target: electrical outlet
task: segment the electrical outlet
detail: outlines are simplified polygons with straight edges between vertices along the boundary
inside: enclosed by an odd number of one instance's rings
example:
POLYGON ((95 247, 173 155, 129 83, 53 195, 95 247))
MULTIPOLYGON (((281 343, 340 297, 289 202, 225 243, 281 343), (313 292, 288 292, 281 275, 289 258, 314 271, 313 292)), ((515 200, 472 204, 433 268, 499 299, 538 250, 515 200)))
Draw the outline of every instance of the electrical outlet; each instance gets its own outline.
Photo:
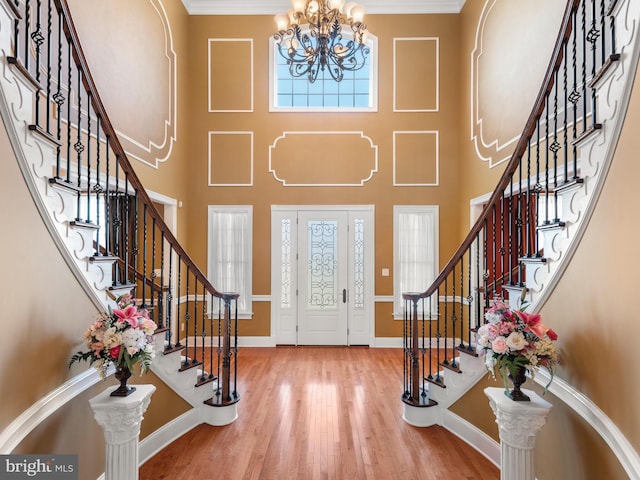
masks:
POLYGON ((182 325, 181 323, 181 332, 184 332, 185 328, 184 322, 182 325))

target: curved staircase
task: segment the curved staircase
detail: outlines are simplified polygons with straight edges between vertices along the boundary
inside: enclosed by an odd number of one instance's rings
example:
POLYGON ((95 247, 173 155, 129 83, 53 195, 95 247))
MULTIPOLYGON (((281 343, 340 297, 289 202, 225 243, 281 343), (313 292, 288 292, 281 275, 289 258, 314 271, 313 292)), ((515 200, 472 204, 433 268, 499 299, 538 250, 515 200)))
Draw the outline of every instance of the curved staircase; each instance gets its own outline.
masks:
MULTIPOLYGON (((222 425, 235 420, 237 320, 234 316, 237 294, 219 293, 185 252, 161 217, 128 161, 107 116, 84 59, 65 0, 54 0, 50 5, 0 0, 0 47, 2 54, 0 85, 0 111, 20 167, 42 217, 58 248, 96 307, 102 311, 118 293, 133 291, 152 312, 160 328, 156 346, 163 352, 153 363, 152 370, 193 407, 192 421, 222 425), (54 58, 44 59, 43 42, 54 58)), ((595 1, 570 0, 545 79, 519 142, 495 190, 462 245, 425 292, 405 294, 406 308, 404 347, 405 359, 403 398, 405 421, 417 426, 441 424, 477 445, 462 421, 449 411, 449 407, 486 374, 483 359, 475 354, 475 330, 482 324, 484 311, 493 299, 506 299, 515 306, 524 295, 534 313, 544 301, 567 264, 586 227, 611 162, 624 119, 640 53, 640 0, 595 1)))

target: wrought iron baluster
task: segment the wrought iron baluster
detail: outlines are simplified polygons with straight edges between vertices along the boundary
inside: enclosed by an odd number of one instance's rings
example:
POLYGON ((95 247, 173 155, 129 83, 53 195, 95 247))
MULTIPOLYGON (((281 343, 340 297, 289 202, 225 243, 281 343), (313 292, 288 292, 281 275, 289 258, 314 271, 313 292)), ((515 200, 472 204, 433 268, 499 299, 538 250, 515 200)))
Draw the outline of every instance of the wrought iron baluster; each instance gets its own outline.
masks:
POLYGON ((105 255, 110 256, 111 254, 111 224, 112 220, 111 211, 110 174, 111 169, 110 160, 110 137, 107 135, 105 139, 105 157, 106 155, 105 164, 105 202, 104 200, 105 218, 104 222, 105 224, 104 232, 105 238, 104 237, 105 244, 105 255))
POLYGON ((569 119, 568 115, 569 103, 568 90, 569 86, 568 79, 568 46, 569 48, 568 42, 565 42, 563 46, 564 51, 563 72, 563 89, 564 93, 563 100, 563 108, 564 112, 563 123, 563 173, 564 183, 569 182, 569 127, 569 119))
POLYGON ((199 311, 198 306, 198 281, 196 275, 194 271, 194 283, 193 306, 193 352, 192 364, 198 363, 198 315, 199 311))
POLYGON ((483 285, 486 307, 488 307, 489 295, 488 288, 489 290, 488 284, 489 272, 488 267, 486 264, 488 252, 488 220, 486 217, 483 222, 483 226, 482 230, 483 236, 483 246, 482 244, 483 252, 483 258, 485 262, 483 266, 483 285))
POLYGON ((91 180, 92 176, 91 161, 91 112, 90 108, 91 104, 91 93, 87 91, 87 105, 86 109, 87 123, 86 155, 87 186, 86 199, 86 222, 91 224, 91 180))
MULTIPOLYGON (((503 298, 503 291, 502 286, 505 274, 505 256, 506 250, 505 246, 506 242, 505 229, 505 223, 504 219, 505 215, 505 202, 504 191, 500 198, 500 210, 499 214, 500 230, 500 244, 497 250, 500 264, 499 279, 496 275, 494 279, 496 290, 500 288, 500 297, 503 298)), ((498 262, 497 257, 494 261, 498 262)))
MULTIPOLYGON (((436 373, 435 378, 435 382, 442 384, 443 380, 440 373, 441 355, 441 318, 440 313, 441 309, 440 304, 440 288, 439 286, 435 293, 434 291, 436 306, 436 358, 435 367, 436 373)), ((445 298, 447 289, 446 284, 446 279, 445 277, 444 285, 445 293, 445 298)), ((445 319, 446 317, 446 304, 445 302, 445 319)), ((446 327, 446 321, 445 323, 445 329, 446 327)))
POLYGON ((599 14, 600 18, 600 28, 601 36, 600 34, 601 44, 601 67, 606 63, 607 56, 606 39, 605 31, 606 33, 606 23, 605 4, 604 0, 600 0, 600 10, 599 14))
POLYGON ((420 340, 422 347, 420 350, 420 359, 421 367, 420 371, 419 376, 421 383, 421 396, 426 395, 426 389, 425 366, 425 353, 427 350, 430 352, 431 347, 430 343, 427 347, 425 336, 425 298, 420 298, 421 309, 420 330, 421 334, 420 336, 420 340))
POLYGON ((210 331, 209 336, 209 380, 214 380, 217 378, 214 374, 214 366, 213 362, 214 356, 214 321, 212 307, 215 298, 213 294, 209 294, 209 300, 208 304, 209 308, 208 314, 209 320, 209 327, 210 331))
POLYGON ((30 41, 30 36, 29 31, 31 23, 31 0, 25 0, 25 16, 24 43, 24 56, 23 60, 25 69, 29 72, 30 60, 30 53, 29 49, 30 41))
MULTIPOLYGON (((147 254, 148 232, 148 217, 147 206, 146 202, 143 206, 143 220, 142 225, 143 229, 142 248, 142 297, 143 305, 146 306, 147 297, 146 293, 147 287, 147 254)), ((137 271, 138 262, 136 261, 134 264, 134 271, 137 271)), ((137 240, 137 234, 136 237, 137 240)))
MULTIPOLYGON (((53 97, 53 99, 57 107, 56 110, 56 137, 58 141, 58 145, 56 147, 56 156, 55 179, 61 179, 62 130, 62 107, 65 101, 65 98, 62 92, 63 53, 62 34, 62 18, 59 12, 57 12, 57 25, 58 47, 57 78, 57 90, 53 97)), ((67 182, 69 179, 69 165, 67 165, 67 182)), ((67 121, 67 129, 69 125, 67 121)))
MULTIPOLYGON (((40 66, 41 58, 41 47, 45 40, 41 28, 41 14, 42 5, 41 0, 37 0, 36 5, 35 27, 34 28, 30 35, 31 40, 34 44, 35 56, 35 66, 34 64, 35 71, 35 79, 37 84, 41 86, 41 70, 40 66)), ((40 110, 41 94, 40 90, 36 93, 35 102, 35 124, 39 127, 41 124, 41 114, 40 110)))
MULTIPOLYGON (((17 17, 14 21, 13 50, 13 55, 16 59, 20 59, 20 21, 17 17)), ((17 9, 20 6, 16 0, 15 4, 17 9)), ((26 30, 26 23, 25 28, 26 30)), ((23 62, 24 65, 24 59, 23 62)))
MULTIPOLYGON (((460 325, 460 341, 459 346, 460 348, 464 347, 464 301, 465 297, 464 292, 464 256, 462 254, 460 264, 460 302, 459 300, 460 308, 460 315, 459 319, 460 325)), ((455 331, 454 334, 455 337, 455 331)))
POLYGON ((428 296, 428 304, 429 326, 429 344, 430 350, 428 358, 428 371, 427 380, 433 380, 433 372, 434 368, 433 361, 433 346, 431 342, 433 338, 433 295, 428 296))
POLYGON ((578 89, 578 74, 577 59, 578 55, 577 48, 577 10, 573 14, 573 23, 575 27, 572 32, 572 59, 573 81, 573 89, 571 95, 569 96, 569 100, 573 105, 572 111, 573 111, 572 147, 573 169, 573 179, 578 178, 577 153, 577 149, 576 140, 578 136, 578 103, 580 99, 580 95, 578 89))
POLYGON ((124 191, 122 194, 122 198, 124 202, 124 206, 125 212, 123 216, 123 226, 122 228, 123 232, 122 236, 124 241, 123 249, 124 263, 124 270, 122 273, 123 283, 128 284, 129 283, 129 270, 131 258, 130 243, 131 211, 130 198, 128 194, 128 174, 125 173, 124 186, 124 191))
POLYGON ((165 294, 165 284, 164 280, 165 276, 165 234, 161 230, 160 257, 160 283, 158 287, 158 291, 157 304, 158 312, 159 328, 165 328, 166 323, 165 318, 166 312, 164 308, 164 303, 163 299, 165 294))
POLYGON ((184 320, 185 322, 185 333, 186 331, 185 340, 185 359, 183 364, 184 368, 189 366, 189 361, 188 357, 189 353, 189 322, 190 318, 189 307, 189 281, 190 271, 187 266, 186 277, 186 300, 184 320))
MULTIPOLYGON (((140 227, 139 216, 140 209, 138 193, 136 189, 133 193, 133 200, 134 204, 132 209, 133 213, 131 240, 133 247, 131 250, 131 262, 130 267, 126 270, 127 276, 127 283, 135 284, 138 289, 137 275, 140 250, 140 237, 139 231, 140 227)), ((143 219, 145 231, 146 233, 146 221, 147 215, 145 203, 145 208, 143 212, 143 219)), ((146 308, 146 297, 144 289, 141 296, 143 304, 146 308)), ((128 187, 126 192, 129 192, 128 187)))
POLYGON ((497 266, 498 262, 497 257, 497 211, 496 212, 497 206, 493 204, 491 213, 492 217, 492 263, 492 268, 493 272, 492 281, 492 290, 494 297, 497 295, 497 266))
POLYGON ((545 98, 545 137, 544 162, 545 160, 544 169, 544 174, 545 178, 544 183, 544 217, 542 223, 546 225, 550 224, 549 217, 549 185, 550 181, 549 176, 550 175, 549 168, 549 164, 550 160, 549 155, 550 147, 549 142, 550 138, 549 125, 550 123, 549 118, 550 110, 549 103, 550 99, 548 93, 545 98))
POLYGON ((67 49, 68 75, 67 81, 68 83, 67 118, 67 151, 66 174, 66 181, 71 184, 71 154, 72 142, 71 138, 72 134, 71 107, 72 77, 72 64, 71 60, 72 56, 71 49, 71 44, 67 44, 67 49))
MULTIPOLYGON (((597 19, 596 0, 591 0, 592 10, 592 25, 587 37, 587 39, 591 45, 592 58, 591 59, 591 77, 593 80, 596 76, 597 68, 597 41, 600 35, 600 32, 597 27, 597 19)), ((591 124, 593 128, 597 122, 597 113, 596 90, 595 88, 590 88, 591 96, 591 124)))
MULTIPOLYGON (((111 219, 110 224, 112 227, 112 236, 111 240, 112 246, 111 250, 114 255, 119 258, 124 258, 120 256, 121 250, 121 246, 122 224, 124 216, 124 211, 120 201, 119 182, 120 180, 119 165, 116 154, 115 169, 115 184, 113 193, 108 203, 114 207, 110 214, 111 219)), ((120 283, 121 276, 120 267, 120 262, 118 261, 114 263, 114 273, 113 284, 116 285, 120 283)))
POLYGON ((101 131, 100 124, 100 118, 96 116, 96 182, 93 189, 96 196, 95 200, 96 204, 96 223, 97 227, 96 232, 96 244, 95 255, 97 256, 101 255, 100 240, 101 233, 100 204, 100 197, 103 191, 103 189, 100 183, 101 152, 100 135, 101 131))
POLYGON ((176 306, 176 316, 177 322, 175 335, 176 340, 175 347, 181 347, 180 329, 181 315, 180 317, 181 303, 181 260, 178 256, 177 265, 177 276, 176 274, 177 284, 176 292, 177 297, 176 306))
POLYGON ((514 227, 513 208, 514 186, 514 180, 512 179, 509 186, 508 209, 507 235, 508 237, 508 247, 506 253, 508 254, 507 259, 507 264, 508 272, 507 276, 509 285, 513 285, 514 257, 515 248, 514 247, 517 243, 517 235, 514 239, 514 227))
POLYGON ((166 322, 165 327, 169 329, 167 333, 167 348, 171 348, 171 336, 173 332, 171 330, 173 326, 172 324, 173 314, 173 304, 174 306, 173 297, 173 258, 174 254, 173 247, 169 242, 168 263, 168 274, 167 283, 168 289, 166 297, 166 322))
POLYGON ((532 174, 531 139, 530 137, 527 146, 527 190, 523 199, 525 204, 524 207, 524 216, 526 251, 526 257, 529 258, 532 256, 531 243, 530 236, 531 238, 531 216, 530 201, 532 194, 531 176, 532 174))
POLYGON ((224 315, 222 303, 222 299, 218 298, 218 336, 217 359, 217 367, 218 387, 216 391, 216 395, 219 401, 222 393, 222 389, 221 384, 222 380, 221 376, 222 358, 222 316, 224 315))
POLYGON ((474 300, 472 286, 473 270, 472 266, 473 264, 473 242, 468 249, 469 258, 468 273, 468 281, 467 312, 467 323, 468 327, 467 332, 468 336, 467 341, 467 348, 471 351, 472 338, 471 340, 472 332, 473 302, 474 300))
POLYGON ((84 151, 84 147, 81 136, 82 128, 82 92, 79 87, 81 84, 81 70, 77 68, 77 79, 78 87, 77 96, 78 100, 77 107, 78 112, 77 117, 77 136, 75 144, 73 146, 76 153, 77 167, 77 185, 78 189, 76 211, 76 219, 78 222, 82 221, 81 216, 81 199, 82 195, 81 191, 82 183, 82 152, 84 151))
POLYGON ((582 2, 582 52, 582 93, 581 97, 582 103, 582 112, 583 116, 582 121, 582 133, 586 131, 587 118, 588 114, 587 107, 587 64, 586 66, 587 58, 587 42, 586 19, 586 0, 582 2))
POLYGON ((151 278, 150 289, 150 305, 153 310, 155 303, 155 290, 157 289, 156 278, 157 278, 155 265, 156 245, 156 218, 152 216, 152 224, 151 255, 151 264, 150 273, 149 277, 151 278))
POLYGON ((515 253, 515 257, 514 261, 516 262, 517 270, 517 283, 521 286, 523 279, 523 265, 520 259, 524 254, 523 248, 524 240, 524 214, 522 202, 524 197, 523 190, 523 161, 521 157, 519 161, 518 170, 519 179, 518 184, 518 190, 516 206, 516 215, 515 222, 517 241, 517 247, 515 253))
POLYGON ((533 253, 535 257, 539 257, 539 251, 537 229, 537 225, 539 225, 539 205, 540 193, 542 189, 542 186, 540 182, 540 151, 541 147, 540 134, 540 118, 538 116, 536 130, 536 183, 534 187, 534 193, 535 201, 527 208, 533 208, 532 219, 533 224, 531 228, 532 241, 533 245, 533 253))
POLYGON ((611 51, 611 55, 615 55, 617 54, 616 45, 616 38, 615 21, 615 17, 614 15, 610 15, 610 37, 611 51))
POLYGON ((559 223, 558 214, 558 197, 556 192, 558 185, 558 152, 561 147, 558 141, 558 69, 554 73, 554 112, 553 110, 554 128, 553 141, 551 145, 551 149, 553 157, 553 182, 554 192, 553 196, 554 204, 554 216, 552 223, 559 223))
MULTIPOLYGON (((476 313, 476 321, 475 325, 476 329, 480 327, 481 309, 481 300, 480 275, 480 245, 481 247, 480 233, 478 233, 475 240, 476 250, 476 313)), ((486 295, 486 288, 485 290, 485 297, 486 295)))
POLYGON ((47 29, 46 46, 47 50, 46 61, 47 65, 46 70, 47 74, 46 89, 46 113, 45 118, 46 132, 51 135, 51 99, 52 65, 51 51, 52 45, 51 46, 52 32, 52 5, 51 0, 48 0, 47 5, 47 29))
MULTIPOLYGON (((454 348, 455 344, 455 338, 457 323, 458 318, 457 318, 455 305, 456 299, 456 266, 454 265, 452 273, 452 317, 451 315, 452 329, 451 354, 452 358, 451 365, 453 368, 457 368, 457 364, 455 350, 454 348)), ((448 359, 447 352, 448 335, 445 334, 445 361, 448 359)), ((445 327, 446 329, 446 322, 445 327)))

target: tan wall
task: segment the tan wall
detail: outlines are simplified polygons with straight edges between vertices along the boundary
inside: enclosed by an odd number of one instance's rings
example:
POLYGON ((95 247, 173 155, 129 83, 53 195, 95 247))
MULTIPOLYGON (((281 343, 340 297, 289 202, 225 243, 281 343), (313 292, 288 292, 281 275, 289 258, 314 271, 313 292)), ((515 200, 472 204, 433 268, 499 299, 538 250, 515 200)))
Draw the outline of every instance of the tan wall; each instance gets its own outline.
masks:
POLYGON ((0 276, 0 300, 3 329, 0 352, 0 373, 3 402, 0 411, 0 429, 5 427, 24 410, 68 378, 66 366, 72 349, 82 340, 82 334, 96 314, 96 310, 61 257, 41 220, 16 163, 5 129, 0 128, 0 148, 2 159, 0 222, 5 228, 0 238, 0 258, 5 274, 0 276), (12 228, 19 234, 6 234, 12 228), (86 319, 85 325, 78 319, 86 319), (39 379, 33 382, 24 379, 39 379))
MULTIPOLYGON (((251 204, 254 209, 254 295, 270 295, 270 205, 345 204, 375 204, 376 239, 376 295, 392 295, 392 277, 381 277, 381 268, 393 268, 393 204, 436 204, 440 206, 440 256, 442 264, 449 257, 460 234, 457 221, 450 221, 458 210, 458 147, 457 143, 458 81, 458 62, 459 38, 459 17, 455 15, 427 16, 369 15, 367 21, 370 31, 378 37, 379 57, 379 107, 376 113, 269 113, 268 108, 268 40, 275 30, 272 16, 215 17, 194 15, 190 20, 191 110, 192 118, 189 196, 185 204, 188 213, 189 235, 188 249, 201 267, 206 267, 207 223, 207 205, 251 204), (378 172, 362 186, 312 187, 283 186, 269 171, 269 149, 283 133, 294 131, 362 131, 378 148, 378 172), (393 43, 395 37, 440 38, 440 85, 439 112, 423 113, 393 113, 393 43), (393 187, 393 132, 402 131, 439 131, 439 187, 393 187), (213 42, 212 55, 232 72, 251 64, 246 39, 253 39, 254 108, 252 112, 232 113, 208 113, 208 52, 209 39, 244 39, 232 47, 226 42, 213 42), (254 173, 253 186, 208 186, 208 136, 209 132, 254 132, 253 161, 254 173), (235 52, 240 58, 224 57, 223 52, 235 52)), ((338 170, 343 181, 351 183, 362 178, 358 167, 370 150, 361 142, 354 141, 339 145, 326 143, 324 148, 301 148, 281 154, 293 161, 283 167, 290 180, 312 169, 315 173, 306 177, 321 178, 328 172, 338 170), (337 164, 333 157, 339 153, 344 160, 337 164)), ((211 161, 218 176, 213 180, 234 179, 232 171, 245 180, 250 151, 243 146, 242 139, 231 138, 228 144, 220 143, 228 152, 216 150, 211 161), (231 172, 224 168, 224 161, 233 164, 231 172), (234 140, 239 147, 233 150, 234 140)), ((254 320, 241 322, 241 331, 246 335, 270 335, 269 304, 254 304, 254 320)), ((376 336, 400 336, 401 322, 393 322, 390 304, 376 305, 376 336)), ((245 98, 251 91, 241 79, 223 92, 235 101, 236 108, 245 108, 252 103, 245 98)), ((423 163, 432 161, 428 153, 419 150, 401 157, 413 171, 419 171, 423 163)), ((403 94, 412 89, 417 93, 435 87, 421 83, 422 78, 406 73, 403 94)), ((216 98, 216 79, 224 77, 224 67, 221 72, 212 69, 212 102, 217 109, 230 109, 234 106, 216 98)), ((409 72, 408 57, 399 57, 399 70, 409 72)), ((339 142, 338 135, 329 140, 339 142)))

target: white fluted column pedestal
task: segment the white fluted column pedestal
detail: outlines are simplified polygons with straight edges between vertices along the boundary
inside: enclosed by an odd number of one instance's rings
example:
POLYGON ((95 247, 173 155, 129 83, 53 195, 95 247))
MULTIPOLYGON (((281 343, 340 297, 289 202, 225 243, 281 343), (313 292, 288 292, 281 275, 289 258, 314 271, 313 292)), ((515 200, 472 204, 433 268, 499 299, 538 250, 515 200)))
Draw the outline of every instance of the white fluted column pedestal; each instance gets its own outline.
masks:
POLYGON ((126 397, 111 397, 110 394, 116 387, 111 387, 89 401, 94 412, 94 416, 99 425, 103 428, 106 443, 105 480, 138 480, 138 472, 139 456, 138 443, 140 428, 144 413, 149 405, 151 396, 157 388, 152 385, 135 385, 136 391, 126 397))
POLYGON ((528 402, 514 401, 506 396, 504 388, 491 387, 483 390, 489 399, 490 405, 496 417, 496 423, 498 424, 501 447, 501 480, 535 480, 534 457, 535 438, 546 422, 546 418, 552 406, 533 391, 523 389, 524 393, 532 399, 528 402))

